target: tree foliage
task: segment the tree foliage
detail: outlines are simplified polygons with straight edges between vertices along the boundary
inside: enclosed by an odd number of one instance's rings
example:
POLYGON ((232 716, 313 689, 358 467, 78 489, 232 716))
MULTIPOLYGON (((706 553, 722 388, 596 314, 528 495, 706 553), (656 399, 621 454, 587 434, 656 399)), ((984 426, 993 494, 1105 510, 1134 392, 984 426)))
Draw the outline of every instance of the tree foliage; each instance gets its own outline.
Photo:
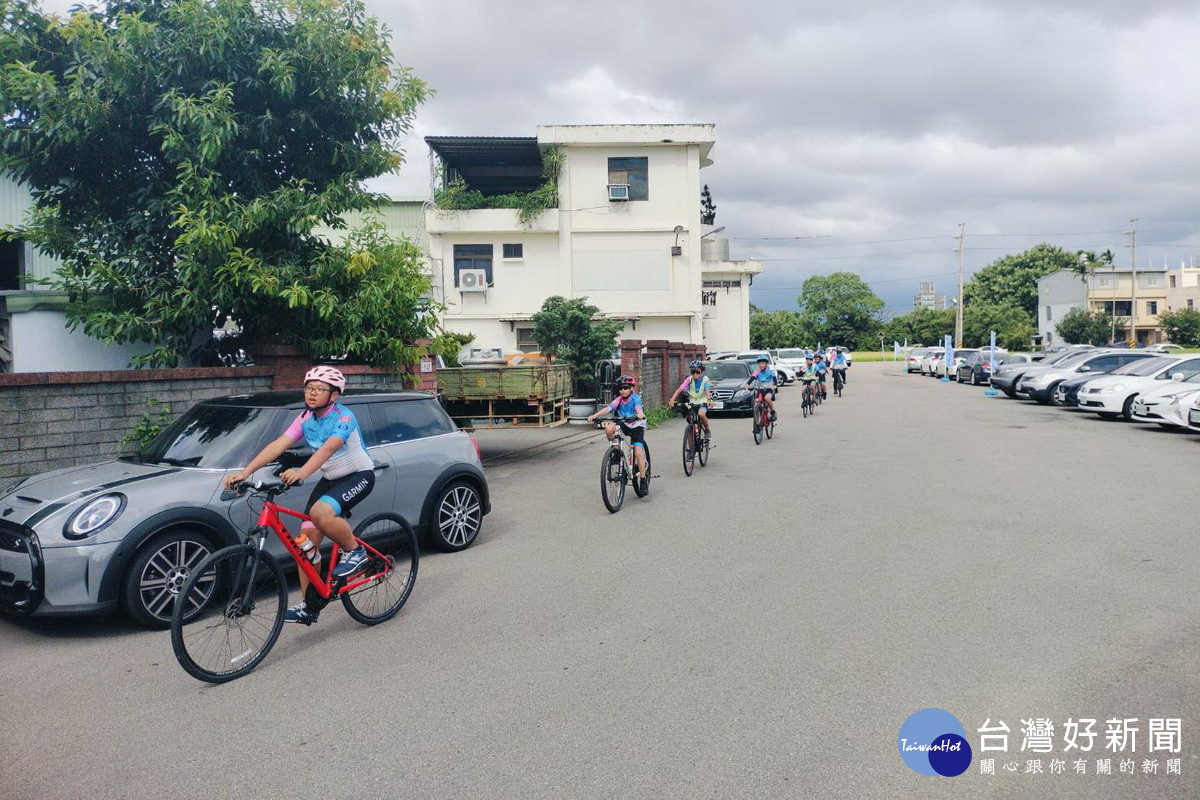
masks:
POLYGON ((1167 335, 1167 340, 1174 343, 1187 346, 1200 346, 1200 310, 1188 309, 1181 309, 1174 311, 1167 311, 1159 314, 1159 319, 1167 335))
POLYGON ((408 69, 392 67, 387 33, 357 0, 116 0, 60 18, 42 15, 30 0, 7 0, 0 29, 0 95, 5 125, 0 165, 31 190, 35 208, 19 235, 63 263, 54 285, 70 294, 69 321, 108 343, 149 342, 160 344, 140 365, 173 365, 192 350, 196 337, 231 315, 252 341, 273 336, 305 346, 313 356, 347 355, 385 364, 405 355, 405 339, 427 333, 425 287, 415 247, 383 237, 379 226, 336 247, 312 233, 315 226, 344 227, 343 213, 376 207, 382 199, 363 190, 362 181, 397 168, 402 159, 396 144, 428 90, 408 69))
POLYGON ((964 308, 963 321, 963 344, 967 347, 982 347, 990 344, 990 332, 994 330, 997 334, 997 346, 1007 349, 1017 350, 1030 348, 1036 329, 1033 318, 1022 309, 1012 306, 989 305, 977 303, 968 305, 964 308))
POLYGON ((778 310, 771 312, 758 311, 751 313, 749 320, 750 346, 755 349, 772 349, 807 346, 812 344, 813 340, 802 324, 799 312, 786 310, 778 310))
POLYGON ((1111 252, 1099 255, 1086 251, 1073 253, 1043 242, 1022 253, 1004 256, 978 271, 964 287, 965 309, 976 303, 994 306, 1013 306, 1023 309, 1032 317, 1036 316, 1038 299, 1037 280, 1061 269, 1071 270, 1084 277, 1096 268, 1111 263, 1111 252))
POLYGON ((1110 339, 1113 321, 1109 315, 1099 311, 1090 312, 1082 308, 1075 308, 1064 314, 1055 326, 1059 335, 1065 342, 1075 344, 1106 344, 1110 339))
POLYGON ((938 310, 925 307, 919 307, 906 314, 895 317, 883 324, 882 329, 885 339, 885 346, 893 341, 903 343, 907 341, 910 345, 941 345, 946 335, 952 335, 955 327, 955 315, 952 309, 938 310))
POLYGON ((609 358, 616 344, 616 338, 625 325, 622 321, 595 319, 600 309, 588 303, 585 297, 568 299, 561 296, 553 296, 546 299, 541 308, 532 318, 534 325, 533 336, 544 353, 554 356, 573 367, 576 385, 580 392, 595 392, 594 379, 595 366, 600 360, 609 358))
POLYGON ((885 304, 856 273, 838 272, 827 276, 814 276, 807 279, 797 300, 800 310, 801 323, 808 335, 823 345, 839 345, 870 348, 878 341, 876 335, 879 325, 879 314, 885 304))
POLYGON ((706 183, 703 187, 701 197, 701 223, 709 225, 715 224, 716 214, 716 206, 712 199, 711 191, 706 183))

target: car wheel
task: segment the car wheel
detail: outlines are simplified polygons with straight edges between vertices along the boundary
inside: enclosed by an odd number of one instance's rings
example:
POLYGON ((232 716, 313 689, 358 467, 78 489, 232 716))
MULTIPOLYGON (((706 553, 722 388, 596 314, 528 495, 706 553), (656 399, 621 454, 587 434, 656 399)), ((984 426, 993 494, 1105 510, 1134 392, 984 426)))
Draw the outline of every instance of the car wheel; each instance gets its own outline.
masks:
POLYGON ((1120 415, 1127 421, 1132 421, 1132 408, 1136 395, 1131 395, 1124 402, 1120 415))
POLYGON ((125 611, 132 620, 143 627, 154 629, 164 629, 169 627, 177 595, 193 569, 215 549, 210 539, 196 530, 178 530, 153 537, 137 552, 126 574, 122 598, 125 611))
POLYGON ((453 552, 463 550, 474 542, 482 525, 483 507, 480 495, 475 486, 468 481, 453 481, 441 490, 432 508, 429 528, 435 548, 447 552, 453 552))
POLYGON ((1010 398, 1016 398, 1016 394, 1015 390, 1011 389, 1002 389, 1005 395, 1010 398))

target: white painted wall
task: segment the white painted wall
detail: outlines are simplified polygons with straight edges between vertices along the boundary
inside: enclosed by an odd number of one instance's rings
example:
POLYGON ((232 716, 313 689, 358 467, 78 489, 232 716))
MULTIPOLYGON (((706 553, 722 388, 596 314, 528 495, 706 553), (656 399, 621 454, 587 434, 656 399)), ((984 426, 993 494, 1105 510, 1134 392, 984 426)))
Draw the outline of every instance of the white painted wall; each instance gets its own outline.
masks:
POLYGON ((132 358, 152 349, 145 345, 109 346, 85 334, 79 329, 72 332, 67 329, 65 313, 57 311, 35 311, 15 313, 10 317, 14 372, 31 372, 113 370, 128 369, 132 358))

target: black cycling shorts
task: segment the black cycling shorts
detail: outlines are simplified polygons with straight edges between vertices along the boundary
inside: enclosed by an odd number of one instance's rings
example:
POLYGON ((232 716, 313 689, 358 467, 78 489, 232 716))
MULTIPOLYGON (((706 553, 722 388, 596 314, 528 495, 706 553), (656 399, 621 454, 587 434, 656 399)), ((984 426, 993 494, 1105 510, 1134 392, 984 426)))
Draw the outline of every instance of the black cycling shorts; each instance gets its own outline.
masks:
POLYGON ((619 426, 622 432, 629 437, 632 445, 642 445, 644 448, 644 442, 645 426, 632 427, 623 422, 618 422, 619 426))
POLYGON ((338 516, 342 516, 369 495, 375 483, 375 475, 373 470, 364 470, 331 480, 321 478, 311 494, 305 511, 311 513, 311 509, 317 502, 324 501, 330 505, 338 516))
POLYGON ((826 373, 818 373, 816 378, 818 382, 822 383, 826 382, 826 373))

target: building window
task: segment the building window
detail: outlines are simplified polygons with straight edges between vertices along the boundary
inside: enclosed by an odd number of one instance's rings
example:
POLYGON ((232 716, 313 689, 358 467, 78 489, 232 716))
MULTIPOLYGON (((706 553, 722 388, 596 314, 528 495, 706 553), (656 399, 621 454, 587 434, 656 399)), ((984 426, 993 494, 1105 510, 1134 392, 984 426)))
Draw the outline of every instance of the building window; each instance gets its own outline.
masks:
POLYGON ((648 159, 644 157, 614 157, 608 159, 608 184, 625 184, 629 186, 629 200, 648 200, 648 159))
POLYGON ((1052 306, 1048 305, 1045 308, 1046 318, 1047 322, 1052 320, 1052 306))
POLYGON ((492 244, 478 245, 456 245, 454 247, 454 286, 458 287, 460 283, 459 275, 463 269, 485 269, 487 282, 489 286, 493 284, 492 264, 493 248, 492 244))
POLYGON ((1113 280, 1111 276, 1107 276, 1099 278, 1099 288, 1104 288, 1109 289, 1113 287, 1113 280))
POLYGON ((1187 298, 1187 310, 1195 310, 1194 303, 1194 298, 1187 298))
POLYGON ((1177 279, 1175 275, 1171 275, 1168 277, 1169 283, 1169 288, 1177 288, 1177 279))
POLYGON ((1144 285, 1148 288, 1156 288, 1161 287, 1162 284, 1160 276, 1150 276, 1145 279, 1145 283, 1144 285))
POLYGON ((1158 314, 1158 305, 1157 301, 1147 301, 1147 314, 1152 316, 1158 314))
POLYGON ((7 241, 0 241, 0 290, 17 290, 21 288, 20 284, 24 271, 24 254, 25 248, 23 240, 11 240, 7 241))
POLYGON ((522 352, 529 353, 538 351, 539 347, 533 336, 534 330, 533 326, 519 326, 515 328, 517 343, 517 349, 522 352))
POLYGON ((515 243, 511 244, 507 243, 502 245, 503 251, 503 258, 506 260, 516 260, 523 259, 523 243, 515 243))

